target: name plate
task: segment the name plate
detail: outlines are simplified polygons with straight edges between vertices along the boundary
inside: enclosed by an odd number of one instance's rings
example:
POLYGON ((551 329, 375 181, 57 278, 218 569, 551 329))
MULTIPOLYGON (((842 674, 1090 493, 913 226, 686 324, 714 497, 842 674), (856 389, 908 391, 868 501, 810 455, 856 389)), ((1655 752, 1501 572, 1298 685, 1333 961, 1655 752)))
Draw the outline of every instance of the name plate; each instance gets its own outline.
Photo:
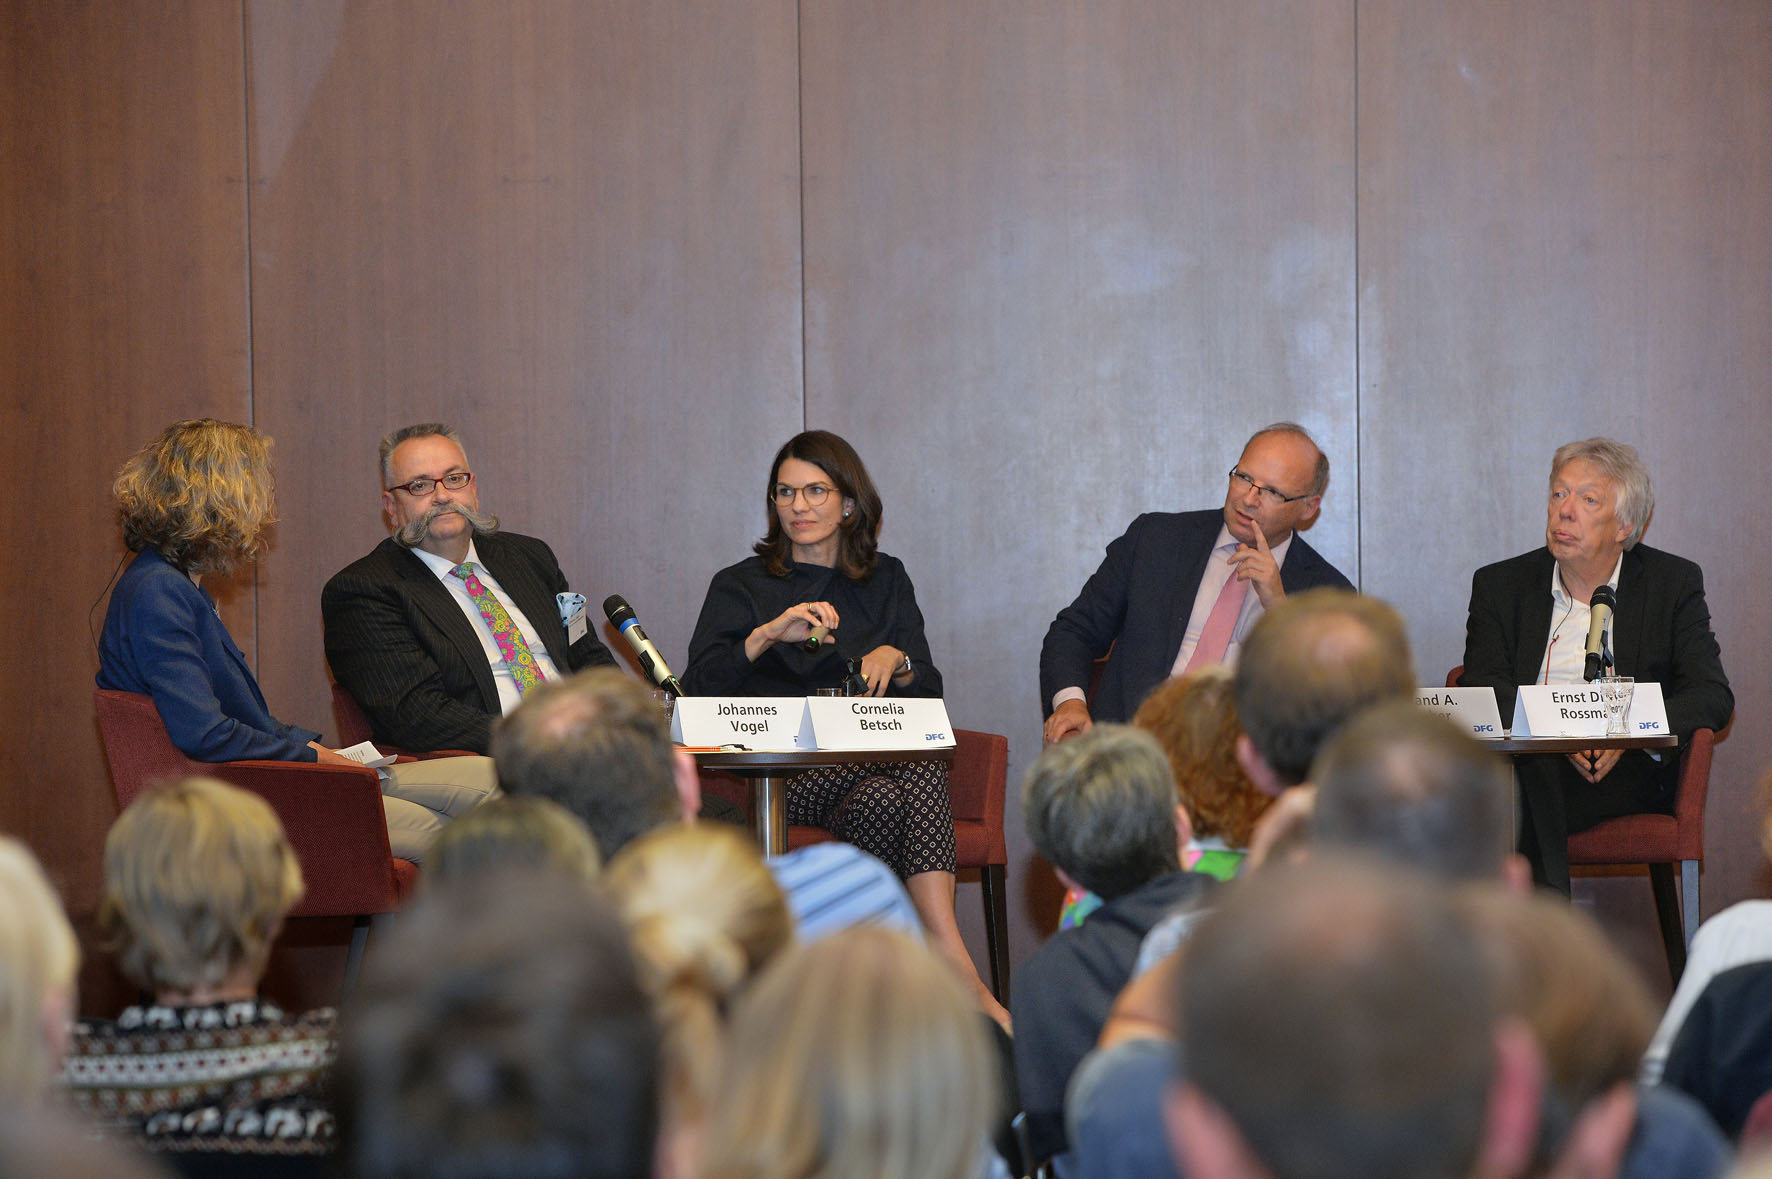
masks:
POLYGON ((1499 739, 1504 735, 1493 688, 1484 687, 1422 687, 1416 698, 1417 706, 1446 717, 1474 736, 1481 739, 1499 739))
MULTIPOLYGON (((1605 705, 1602 693, 1596 684, 1576 685, 1525 685, 1518 689, 1512 727, 1513 737, 1550 736, 1585 736, 1604 737, 1606 733, 1605 705)), ((1661 685, 1657 682, 1637 682, 1634 687, 1627 725, 1628 734, 1636 736, 1665 735, 1669 734, 1661 685)))
POLYGON ((825 750, 896 750, 951 747, 956 743, 943 700, 925 698, 815 697, 805 701, 817 748, 825 750))
POLYGON ((807 700, 802 697, 684 697, 677 700, 673 711, 671 734, 673 740, 689 747, 716 747, 738 745, 750 750, 779 752, 815 748, 806 722, 807 700))

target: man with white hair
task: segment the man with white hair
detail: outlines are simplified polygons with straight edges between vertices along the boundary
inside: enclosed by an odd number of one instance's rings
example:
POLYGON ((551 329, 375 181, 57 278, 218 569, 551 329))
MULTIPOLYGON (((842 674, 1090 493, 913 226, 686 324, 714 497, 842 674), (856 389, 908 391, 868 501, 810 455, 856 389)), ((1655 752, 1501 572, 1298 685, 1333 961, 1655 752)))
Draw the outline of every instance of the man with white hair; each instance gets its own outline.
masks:
MULTIPOLYGON (((1516 685, 1583 683, 1591 598, 1597 586, 1611 586, 1617 603, 1604 637, 1617 674, 1661 683, 1669 728, 1684 741, 1698 728, 1723 729, 1733 714, 1733 696, 1720 661, 1698 564, 1639 543, 1655 506, 1649 475, 1634 448, 1606 438, 1592 438, 1559 447, 1551 464, 1545 547, 1479 569, 1473 578, 1462 683, 1494 687, 1502 716, 1512 715, 1516 685)), ((1617 815, 1670 811, 1677 777, 1677 757, 1614 749, 1577 752, 1566 759, 1521 758, 1521 850, 1532 864, 1535 882, 1569 892, 1566 837, 1617 815)))

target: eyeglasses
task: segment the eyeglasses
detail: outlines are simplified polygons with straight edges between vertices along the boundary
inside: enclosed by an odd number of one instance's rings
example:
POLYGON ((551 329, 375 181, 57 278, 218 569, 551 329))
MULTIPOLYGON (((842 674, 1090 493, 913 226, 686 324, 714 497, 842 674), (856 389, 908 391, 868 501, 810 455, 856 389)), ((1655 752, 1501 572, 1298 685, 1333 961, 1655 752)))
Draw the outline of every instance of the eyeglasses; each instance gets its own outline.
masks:
POLYGON ((414 498, 418 498, 431 494, 439 484, 444 488, 451 491, 458 491, 468 486, 474 479, 473 473, 466 471, 455 471, 446 474, 440 478, 418 477, 406 483, 392 486, 389 491, 399 490, 414 498))
POLYGON ((785 484, 778 484, 773 488, 772 497, 775 503, 784 507, 792 505, 796 495, 803 495, 808 505, 812 507, 822 506, 834 489, 830 486, 819 482, 799 487, 795 487, 785 484))
POLYGON ((1270 506, 1293 502, 1309 497, 1310 492, 1293 495, 1287 495, 1277 489, 1259 483, 1238 468, 1234 467, 1229 471, 1229 479, 1242 484, 1245 490, 1252 489, 1259 493, 1263 503, 1270 506))

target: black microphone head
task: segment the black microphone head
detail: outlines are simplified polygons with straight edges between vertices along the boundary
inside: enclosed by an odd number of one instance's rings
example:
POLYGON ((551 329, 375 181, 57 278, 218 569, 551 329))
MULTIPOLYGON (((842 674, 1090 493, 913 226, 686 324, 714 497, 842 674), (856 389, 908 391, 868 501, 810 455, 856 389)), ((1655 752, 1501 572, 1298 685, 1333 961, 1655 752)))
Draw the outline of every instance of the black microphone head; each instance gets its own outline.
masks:
POLYGON ((608 620, 619 628, 626 622, 635 618, 634 613, 622 596, 618 594, 612 594, 603 601, 603 610, 608 620))
POLYGON ((1614 610, 1616 606, 1616 595, 1611 586, 1602 584, 1595 589, 1590 600, 1590 609, 1595 606, 1603 605, 1614 610))

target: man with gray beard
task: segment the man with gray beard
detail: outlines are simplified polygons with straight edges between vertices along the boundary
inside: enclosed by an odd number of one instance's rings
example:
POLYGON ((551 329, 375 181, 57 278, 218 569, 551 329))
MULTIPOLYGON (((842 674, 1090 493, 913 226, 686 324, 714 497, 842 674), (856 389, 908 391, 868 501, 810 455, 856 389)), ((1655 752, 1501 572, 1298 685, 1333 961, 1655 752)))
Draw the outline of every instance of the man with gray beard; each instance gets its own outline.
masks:
POLYGON ((451 748, 487 754, 493 720, 513 710, 528 689, 592 666, 615 665, 586 611, 568 629, 559 598, 569 587, 550 546, 535 538, 498 531, 498 518, 481 513, 476 483, 457 432, 444 423, 423 423, 398 429, 380 441, 382 506, 395 534, 331 578, 322 593, 325 650, 335 678, 368 715, 374 739, 415 753, 451 748))

